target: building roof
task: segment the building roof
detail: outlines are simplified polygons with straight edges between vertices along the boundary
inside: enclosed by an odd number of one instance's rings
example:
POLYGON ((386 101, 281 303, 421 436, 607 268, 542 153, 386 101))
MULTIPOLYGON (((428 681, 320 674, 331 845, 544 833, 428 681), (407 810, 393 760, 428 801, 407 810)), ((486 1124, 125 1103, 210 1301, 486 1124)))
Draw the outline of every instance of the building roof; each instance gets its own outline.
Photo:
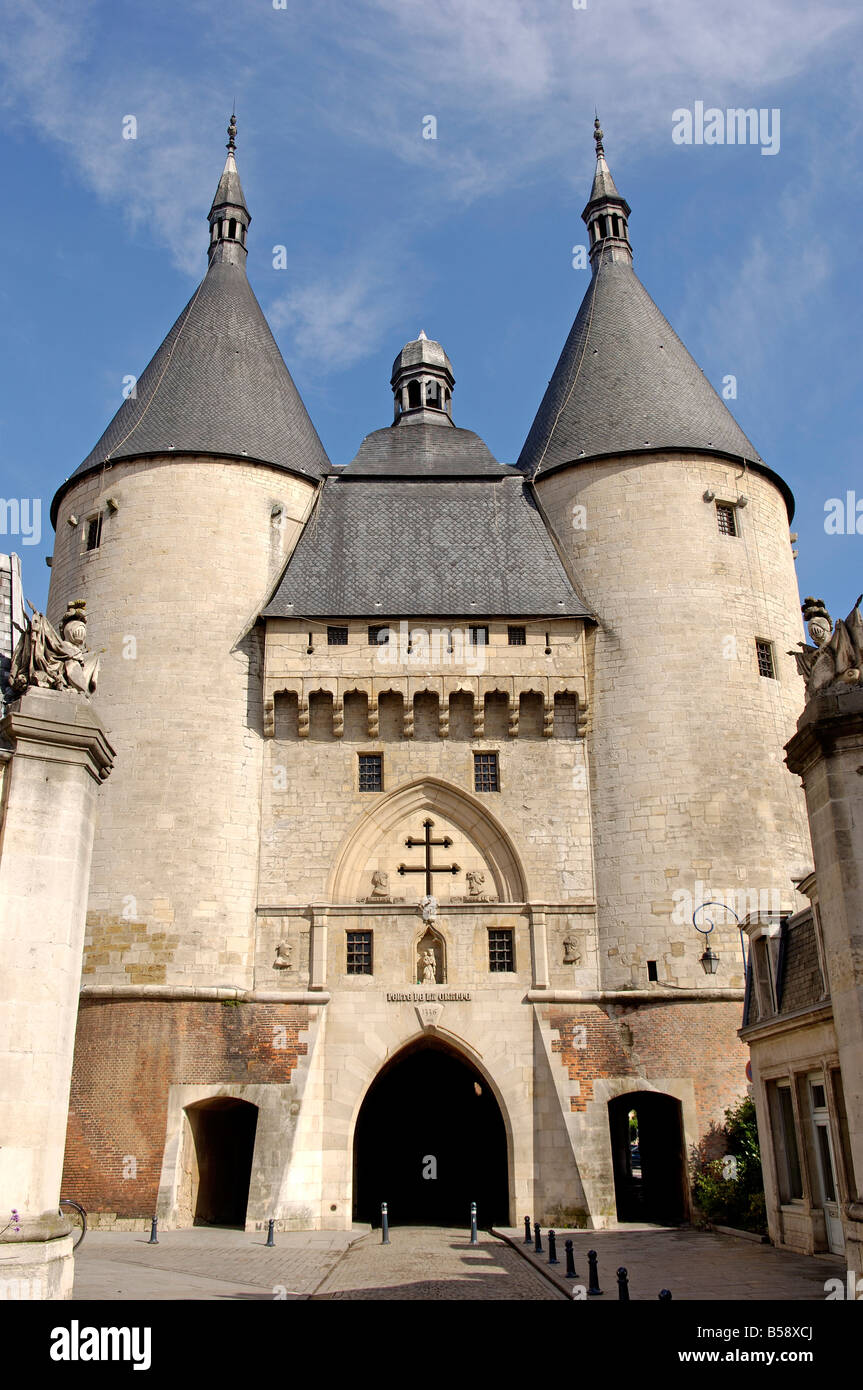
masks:
MULTIPOLYGON (((315 479, 328 469, 330 463, 245 274, 245 246, 211 245, 211 260, 205 277, 136 383, 135 397, 126 398, 93 449, 57 493, 52 508, 52 519, 68 482, 110 462, 164 453, 204 454, 247 459, 297 472, 315 479)), ((233 154, 230 150, 210 217, 214 218, 220 195, 243 200, 233 154)))
POLYGON ((509 475, 520 476, 513 466, 498 463, 482 439, 472 431, 453 426, 446 429, 427 423, 408 423, 403 420, 395 425, 374 431, 365 438, 356 456, 344 470, 344 475, 359 476, 484 476, 503 477, 509 475))
POLYGON ((601 262, 592 279, 519 457, 519 466, 533 476, 563 464, 601 456, 676 448, 711 451, 761 464, 760 456, 628 264, 623 261, 601 262))
MULTIPOLYGON (((480 474, 471 479, 350 476, 348 471, 329 477, 263 617, 461 617, 590 615, 572 584, 535 501, 532 486, 512 470, 496 479, 480 474)), ((419 435, 422 426, 391 432, 409 439, 419 435)))

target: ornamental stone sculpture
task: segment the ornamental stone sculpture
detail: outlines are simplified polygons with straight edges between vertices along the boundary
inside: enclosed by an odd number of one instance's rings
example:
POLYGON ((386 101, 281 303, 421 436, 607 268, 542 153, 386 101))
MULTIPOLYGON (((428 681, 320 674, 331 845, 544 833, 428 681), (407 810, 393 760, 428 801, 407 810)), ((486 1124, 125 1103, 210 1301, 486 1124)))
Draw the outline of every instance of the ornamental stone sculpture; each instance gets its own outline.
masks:
POLYGON ((863 678, 863 618, 860 613, 861 594, 845 622, 837 620, 831 636, 832 620, 822 600, 807 596, 801 608, 813 645, 798 643, 801 650, 788 653, 794 656, 798 671, 806 681, 805 696, 807 703, 817 695, 831 689, 837 690, 860 683, 863 678))
POLYGON ((13 691, 22 693, 31 686, 59 690, 73 690, 87 697, 96 689, 100 658, 85 647, 86 627, 86 604, 83 599, 70 602, 60 624, 59 634, 46 617, 27 601, 33 616, 19 639, 12 657, 8 683, 13 691))
POLYGON ((437 982, 437 965, 435 955, 433 949, 428 949, 423 952, 422 959, 422 984, 433 984, 437 982))
POLYGON ((272 968, 280 970, 293 968, 293 951, 292 944, 288 942, 279 942, 276 947, 276 953, 272 968))
POLYGON ((420 899, 418 905, 424 922, 435 921, 437 917, 438 902, 435 896, 427 894, 420 899))

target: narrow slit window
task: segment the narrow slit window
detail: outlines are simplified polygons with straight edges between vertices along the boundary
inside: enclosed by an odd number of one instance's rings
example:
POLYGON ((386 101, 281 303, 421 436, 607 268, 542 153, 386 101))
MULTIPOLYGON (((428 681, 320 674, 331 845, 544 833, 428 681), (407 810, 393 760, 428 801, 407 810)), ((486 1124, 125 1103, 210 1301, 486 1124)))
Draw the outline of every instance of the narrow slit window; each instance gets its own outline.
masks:
POLYGON ((737 536, 738 532, 735 508, 732 504, 716 503, 717 526, 720 534, 731 536, 737 536))
POLYGON ((756 651, 759 675, 766 678, 776 679, 775 665, 772 642, 764 639, 756 639, 756 651))
POLYGON ((87 519, 85 537, 87 551, 92 551, 100 546, 102 527, 102 515, 99 513, 87 519))

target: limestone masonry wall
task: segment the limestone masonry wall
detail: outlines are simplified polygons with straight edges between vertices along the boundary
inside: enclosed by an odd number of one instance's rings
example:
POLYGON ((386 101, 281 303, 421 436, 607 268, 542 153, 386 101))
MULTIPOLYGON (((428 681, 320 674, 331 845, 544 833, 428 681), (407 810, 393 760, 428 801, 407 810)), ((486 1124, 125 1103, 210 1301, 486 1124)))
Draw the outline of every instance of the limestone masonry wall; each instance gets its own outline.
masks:
POLYGON ((247 986, 250 981, 258 849, 261 764, 260 635, 248 629, 291 549, 314 492, 313 484, 270 467, 204 458, 163 458, 123 463, 85 477, 65 494, 60 506, 48 610, 55 623, 72 597, 87 600, 89 646, 102 652, 98 705, 117 751, 116 775, 104 790, 93 857, 84 984, 196 983, 247 986), (101 544, 86 550, 87 518, 102 514, 101 544))
MULTIPOLYGON (((586 463, 554 473, 539 483, 542 500, 571 559, 586 601, 601 618, 593 638, 589 751, 600 951, 606 988, 646 984, 648 959, 657 962, 659 984, 694 985, 702 979, 690 913, 701 900, 721 898, 743 916, 759 904, 800 908, 789 878, 812 865, 801 791, 782 763, 782 750, 803 704, 803 688, 789 652, 803 635, 784 497, 768 478, 713 457, 660 454, 586 463), (715 502, 735 502, 742 492, 749 502, 734 509, 739 535, 720 534, 715 502), (755 639, 771 642, 777 679, 759 675, 755 639)), ((722 958, 723 984, 743 985, 742 966, 734 918, 718 911, 712 943, 722 958)))

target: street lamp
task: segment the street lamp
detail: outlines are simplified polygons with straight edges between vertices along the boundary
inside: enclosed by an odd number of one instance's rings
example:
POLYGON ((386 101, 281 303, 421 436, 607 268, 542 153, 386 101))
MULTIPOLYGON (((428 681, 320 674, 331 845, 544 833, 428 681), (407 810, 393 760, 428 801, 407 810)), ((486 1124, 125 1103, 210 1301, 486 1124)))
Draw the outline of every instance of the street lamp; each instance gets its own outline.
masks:
POLYGON ((700 958, 700 962, 705 973, 709 975, 716 974, 720 959, 719 955, 713 952, 710 944, 707 939, 714 928, 714 922, 710 919, 704 919, 709 923, 706 928, 698 925, 697 916, 705 908, 712 905, 719 906, 734 916, 740 933, 741 947, 745 976, 747 963, 742 928, 740 928, 738 914, 724 903, 715 901, 701 903, 694 911, 692 917, 693 924, 698 932, 705 937, 705 949, 700 958))

